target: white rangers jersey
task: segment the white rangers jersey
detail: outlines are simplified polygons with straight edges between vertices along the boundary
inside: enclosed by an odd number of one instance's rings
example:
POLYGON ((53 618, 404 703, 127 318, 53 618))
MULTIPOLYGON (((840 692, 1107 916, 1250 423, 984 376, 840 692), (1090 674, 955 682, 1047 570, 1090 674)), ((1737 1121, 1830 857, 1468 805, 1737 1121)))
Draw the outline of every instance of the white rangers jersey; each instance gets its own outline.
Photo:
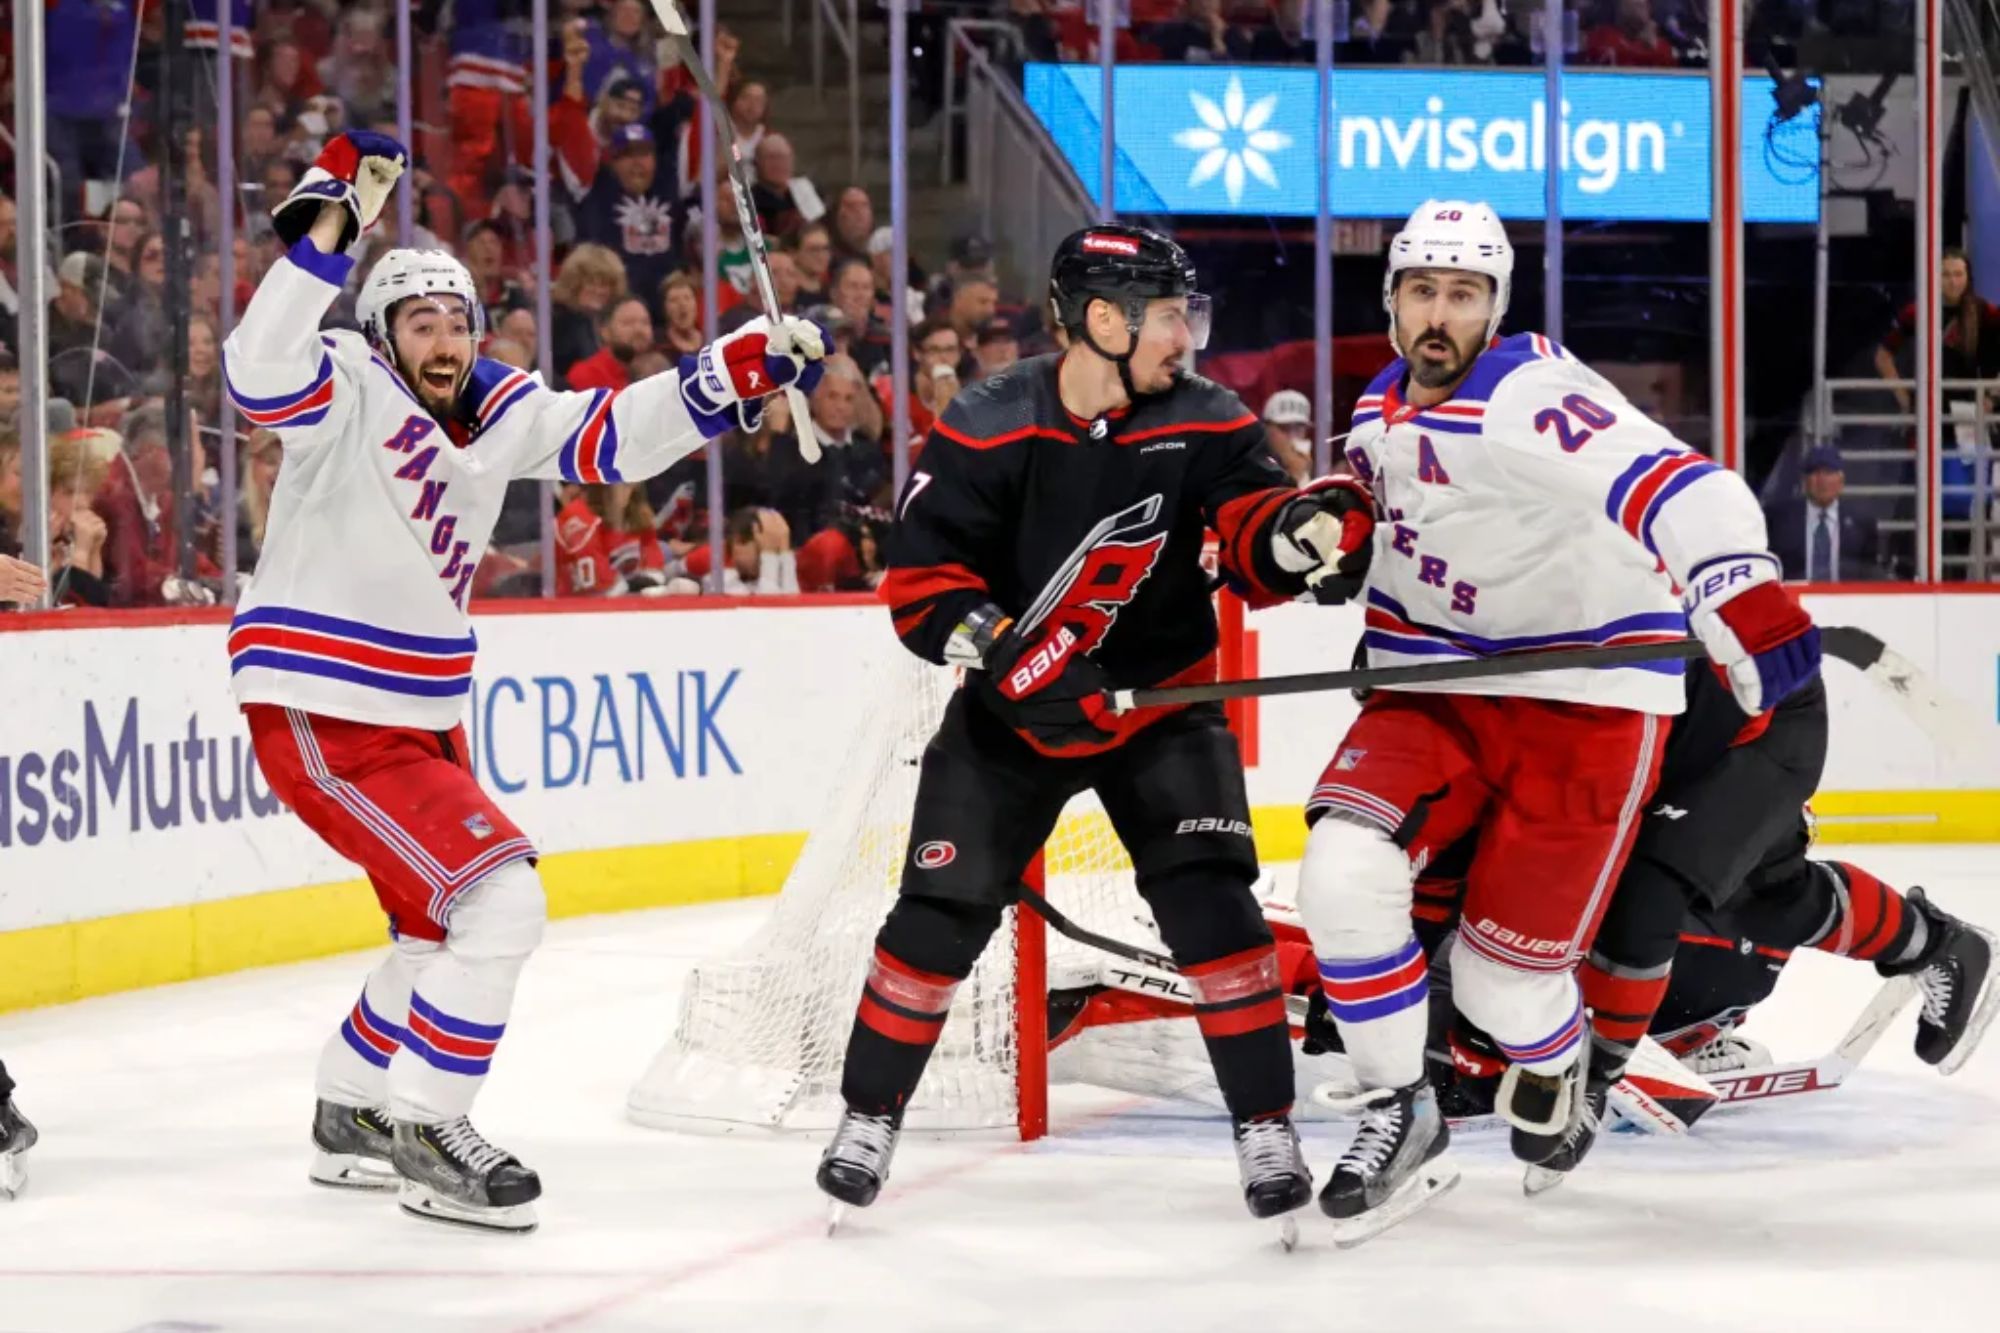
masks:
MULTIPOLYGON (((1675 591, 1715 558, 1767 550, 1762 512, 1743 480, 1683 445, 1629 403, 1611 384, 1545 337, 1527 333, 1503 339, 1479 356, 1452 400, 1422 409, 1401 400, 1407 362, 1399 358, 1374 379, 1356 407, 1346 452, 1356 472, 1373 485, 1380 514, 1366 589, 1365 643, 1371 667, 1398 666, 1557 648, 1588 648, 1672 640, 1689 633, 1675 591)), ((1684 710, 1681 662, 1558 671, 1423 687, 1436 691, 1553 699, 1673 715, 1684 710)))
POLYGON ((224 348, 226 385, 236 409, 251 423, 277 432, 285 450, 258 565, 232 623, 229 645, 235 697, 363 722, 444 730, 458 724, 470 688, 476 640, 466 612, 469 590, 512 479, 541 478, 590 483, 643 479, 705 443, 683 406, 676 374, 661 374, 618 392, 554 393, 536 376, 484 358, 475 361, 455 424, 440 427, 387 360, 356 332, 320 332, 319 322, 346 280, 351 260, 322 254, 305 239, 269 271, 224 348))

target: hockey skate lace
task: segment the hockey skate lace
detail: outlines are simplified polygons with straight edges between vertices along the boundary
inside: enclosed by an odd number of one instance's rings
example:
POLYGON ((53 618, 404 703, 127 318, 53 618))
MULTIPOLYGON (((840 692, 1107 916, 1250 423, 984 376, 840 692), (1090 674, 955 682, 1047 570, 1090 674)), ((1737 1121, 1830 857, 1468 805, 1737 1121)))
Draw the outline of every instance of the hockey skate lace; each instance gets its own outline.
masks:
POLYGON ((1932 1026, 1943 1026, 1953 997, 1956 979, 1948 967, 1934 965, 1923 970, 1917 977, 1922 1003, 1921 1021, 1932 1026))
POLYGON ((1298 1174, 1297 1150, 1288 1122, 1281 1120, 1245 1121, 1240 1127, 1237 1140, 1238 1154, 1246 1185, 1277 1177, 1298 1174))
POLYGON ((437 1140, 461 1165, 477 1176, 483 1176, 509 1159, 510 1154, 485 1140, 464 1116, 438 1127, 437 1140))
POLYGON ((1403 1112, 1392 1091, 1385 1090, 1352 1100, 1371 1106, 1365 1111, 1355 1138, 1339 1163, 1340 1168, 1351 1168, 1368 1175, 1378 1174, 1396 1149, 1402 1124, 1403 1112))
POLYGON ((834 1157, 863 1168, 879 1176, 883 1175, 883 1167, 893 1151, 896 1135, 896 1125, 890 1117, 859 1114, 850 1114, 840 1126, 834 1157))

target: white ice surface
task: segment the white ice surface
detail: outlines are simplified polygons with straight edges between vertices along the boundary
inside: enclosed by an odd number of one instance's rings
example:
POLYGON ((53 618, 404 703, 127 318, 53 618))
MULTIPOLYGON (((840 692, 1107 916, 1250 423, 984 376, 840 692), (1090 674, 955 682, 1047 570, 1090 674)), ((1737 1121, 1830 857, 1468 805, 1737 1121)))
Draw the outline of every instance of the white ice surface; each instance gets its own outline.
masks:
MULTIPOLYGON (((1913 1060, 1907 1015, 1843 1090, 1714 1114, 1682 1143, 1616 1135, 1568 1185, 1530 1202, 1499 1138, 1460 1137, 1461 1187, 1424 1215, 1357 1251, 1335 1253, 1316 1212, 1304 1215, 1301 1251, 1286 1256, 1241 1207, 1226 1130, 1216 1119, 1089 1090, 1058 1090, 1053 1137, 1033 1147, 996 1140, 908 1140, 884 1198, 829 1240, 811 1175, 819 1143, 800 1139, 677 1136, 632 1127, 621 1114, 626 1092, 667 1033, 685 966, 742 938, 768 906, 761 902, 563 922, 531 966, 477 1120, 543 1174, 542 1231, 524 1238, 462 1233, 403 1218, 391 1199, 313 1189, 305 1177, 313 1063, 320 1041, 351 1003, 369 959, 357 955, 0 1017, 0 1053, 22 1085, 18 1101, 43 1131, 28 1192, 0 1208, 0 1331, 255 1330, 867 1330, 1233 1330, 1674 1330, 1988 1330, 2000 1325, 2000 1040, 1947 1082, 1913 1060)), ((1875 985, 1866 966, 1804 954, 1749 1029, 1787 1059, 1819 1053, 1841 1032, 1875 985)), ((1855 848, 1849 856, 1899 884, 1926 883, 1947 908, 2000 922, 2000 854, 1989 848, 1855 848)), ((1331 1125, 1308 1130, 1307 1155, 1323 1176, 1346 1132, 1331 1125)))

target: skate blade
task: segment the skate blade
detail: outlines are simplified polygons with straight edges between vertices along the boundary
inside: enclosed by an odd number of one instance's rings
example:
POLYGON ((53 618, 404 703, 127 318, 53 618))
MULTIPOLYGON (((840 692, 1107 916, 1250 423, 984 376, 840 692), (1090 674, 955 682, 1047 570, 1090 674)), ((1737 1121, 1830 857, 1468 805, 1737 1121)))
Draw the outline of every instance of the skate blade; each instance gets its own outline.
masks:
POLYGON ((388 1192, 398 1190, 401 1182, 390 1163, 384 1160, 351 1154, 321 1152, 317 1153, 309 1169, 309 1179, 315 1184, 329 1188, 360 1192, 388 1192))
POLYGON ((1523 1187, 1525 1196, 1532 1198, 1555 1189, 1565 1181, 1569 1173, 1555 1170, 1542 1165, 1529 1165, 1524 1172, 1523 1187))
POLYGON ((406 1214, 425 1221, 438 1222, 474 1229, 515 1234, 525 1234, 534 1231, 539 1223, 533 1203, 505 1207, 475 1208, 446 1200, 418 1182, 403 1180, 398 1204, 406 1214))
POLYGON ((1937 1067, 1941 1075, 1950 1076, 1963 1067, 1980 1043, 2000 1008, 2000 984, 1996 984, 1996 969, 2000 969, 2000 938, 1981 927, 1971 928, 1988 943, 1992 960, 1981 993, 1968 1024, 1959 1041, 1937 1067))
POLYGON ((1299 1241, 1299 1231, 1295 1216, 1288 1214, 1278 1219, 1277 1225, 1279 1242, 1283 1251, 1290 1253, 1297 1248, 1299 1241))
POLYGON ((826 1220, 825 1234, 830 1238, 836 1234, 847 1212, 847 1205, 837 1200, 830 1200, 826 1220))
POLYGON ((23 1155, 16 1153, 0 1155, 0 1198, 14 1199, 25 1189, 28 1179, 27 1167, 23 1155))
POLYGON ((1407 1220, 1453 1189, 1459 1182, 1460 1174, 1456 1167, 1433 1160, 1422 1168, 1384 1203, 1355 1218, 1337 1220, 1334 1224, 1334 1244, 1338 1249, 1352 1249, 1407 1220))

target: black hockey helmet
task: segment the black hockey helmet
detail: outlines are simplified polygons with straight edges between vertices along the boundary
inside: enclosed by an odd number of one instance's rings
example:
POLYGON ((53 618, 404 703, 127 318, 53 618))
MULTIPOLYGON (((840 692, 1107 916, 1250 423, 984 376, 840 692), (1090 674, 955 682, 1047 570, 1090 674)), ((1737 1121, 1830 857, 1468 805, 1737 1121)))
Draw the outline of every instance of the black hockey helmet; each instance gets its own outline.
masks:
POLYGON ((1196 271, 1185 250, 1173 240, 1151 229, 1104 223, 1082 229, 1068 236, 1059 246, 1051 264, 1050 307, 1057 323, 1100 355, 1117 363, 1130 393, 1129 364, 1132 351, 1116 357, 1097 345, 1088 333, 1085 316, 1092 299, 1108 300, 1122 311, 1135 348, 1148 301, 1185 296, 1189 305, 1189 325, 1196 350, 1206 346, 1209 327, 1209 299, 1196 290, 1196 271))

